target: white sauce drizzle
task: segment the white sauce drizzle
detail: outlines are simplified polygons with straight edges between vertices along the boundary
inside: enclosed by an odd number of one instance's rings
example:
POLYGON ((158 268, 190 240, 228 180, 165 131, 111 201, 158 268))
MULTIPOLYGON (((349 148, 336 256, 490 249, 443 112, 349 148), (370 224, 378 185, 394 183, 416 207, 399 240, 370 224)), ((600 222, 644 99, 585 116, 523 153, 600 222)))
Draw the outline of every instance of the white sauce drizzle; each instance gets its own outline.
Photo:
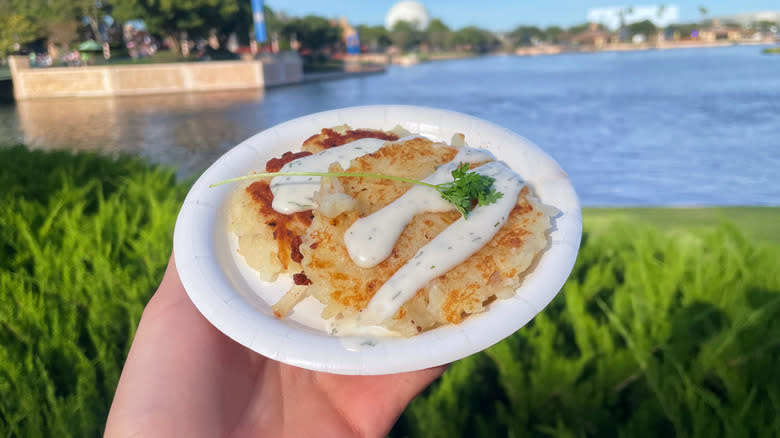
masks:
MULTIPOLYGON (((334 322, 330 329, 342 335, 368 335, 368 343, 359 346, 371 345, 371 337, 381 333, 366 329, 372 325, 378 325, 395 314, 402 305, 430 281, 444 274, 470 257, 491 240, 506 221, 524 185, 522 178, 500 162, 487 150, 463 147, 451 162, 444 164, 423 181, 434 184, 452 181, 451 172, 461 163, 490 162, 473 170, 477 173, 495 178, 494 188, 504 195, 496 202, 486 206, 478 206, 470 212, 468 219, 461 217, 424 246, 381 287, 357 319, 334 322)), ((358 266, 369 268, 379 264, 391 254, 396 241, 414 216, 426 212, 442 212, 455 208, 434 189, 416 184, 403 195, 380 210, 353 223, 344 236, 345 244, 351 258, 358 266)), ((419 136, 414 135, 392 142, 371 138, 361 139, 292 161, 282 167, 281 172, 327 172, 331 163, 338 162, 345 170, 353 159, 376 151, 389 143, 400 143, 419 136)), ((270 187, 274 196, 272 207, 285 215, 315 208, 313 197, 320 187, 320 177, 300 176, 280 176, 272 179, 270 187)))
POLYGON ((394 315, 403 304, 430 281, 444 274, 470 257, 491 240, 506 221, 516 202, 524 183, 520 176, 515 173, 501 162, 491 162, 473 170, 478 173, 495 178, 494 188, 504 195, 497 202, 486 206, 477 206, 469 215, 468 220, 462 217, 448 227, 426 245, 421 248, 412 259, 395 272, 391 278, 379 289, 360 316, 361 324, 377 325, 394 315))
POLYGON ((379 344, 379 339, 385 339, 391 337, 398 337, 398 333, 380 326, 367 326, 360 324, 356 317, 351 316, 343 318, 334 318, 329 321, 327 326, 327 330, 329 334, 340 337, 341 344, 346 349, 352 351, 359 351, 372 348, 379 344))
MULTIPOLYGON (((394 143, 372 137, 356 140, 341 146, 327 149, 319 153, 297 159, 286 164, 281 168, 280 172, 327 172, 329 167, 333 163, 338 162, 342 168, 348 168, 351 160, 376 151, 381 148, 387 143, 394 143)), ((270 188, 274 196, 272 206, 278 212, 286 214, 310 210, 315 207, 313 199, 314 195, 320 188, 321 177, 309 176, 278 176, 271 179, 270 188)), ((408 140, 413 137, 406 137, 396 141, 400 142, 408 140)))
MULTIPOLYGON (((415 185, 400 197, 383 208, 366 217, 356 220, 347 230, 344 236, 345 245, 352 260, 360 267, 367 268, 375 266, 389 257, 396 242, 405 228, 416 215, 426 212, 445 212, 455 208, 448 201, 442 198, 439 192, 430 187, 415 185)), ((452 161, 440 166, 435 172, 422 181, 429 183, 436 184, 452 181, 451 172, 457 168, 460 163, 477 163, 495 160, 494 156, 488 150, 462 147, 452 161)))

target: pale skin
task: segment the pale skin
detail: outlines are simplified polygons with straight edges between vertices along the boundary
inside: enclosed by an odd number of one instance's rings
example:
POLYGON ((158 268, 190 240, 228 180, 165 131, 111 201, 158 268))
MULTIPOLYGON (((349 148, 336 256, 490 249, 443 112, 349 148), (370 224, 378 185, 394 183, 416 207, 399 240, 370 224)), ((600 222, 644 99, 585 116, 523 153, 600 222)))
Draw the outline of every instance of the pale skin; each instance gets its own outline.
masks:
POLYGON ((189 299, 180 280, 172 257, 159 288, 145 309, 123 370, 108 417, 105 433, 106 437, 264 437, 330 437, 378 437, 386 435, 409 402, 443 372, 446 366, 406 373, 376 376, 345 376, 305 370, 268 359, 236 343, 213 327, 198 311, 189 299))

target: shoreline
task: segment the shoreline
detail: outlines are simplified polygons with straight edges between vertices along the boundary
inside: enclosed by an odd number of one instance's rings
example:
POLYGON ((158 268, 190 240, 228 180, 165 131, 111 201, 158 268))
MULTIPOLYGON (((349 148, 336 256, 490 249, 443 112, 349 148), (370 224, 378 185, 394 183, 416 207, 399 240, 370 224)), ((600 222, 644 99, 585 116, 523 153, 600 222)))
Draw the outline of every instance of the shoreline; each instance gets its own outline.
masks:
POLYGON ((534 56, 551 55, 575 53, 582 53, 587 54, 605 52, 624 52, 658 50, 699 49, 742 46, 775 46, 776 43, 765 41, 741 41, 713 42, 696 41, 692 42, 646 43, 621 43, 609 44, 599 47, 584 47, 572 48, 560 45, 549 45, 522 47, 518 48, 512 54, 519 56, 534 56))
MULTIPOLYGON (((351 70, 315 73, 304 73, 301 82, 286 85, 291 86, 319 82, 339 80, 375 75, 386 73, 387 67, 385 66, 374 66, 351 70)), ((283 85, 279 85, 277 86, 270 86, 265 88, 276 88, 283 85)))
POLYGON ((471 53, 463 52, 455 53, 429 54, 412 53, 401 55, 394 55, 388 65, 410 66, 430 62, 445 61, 478 58, 489 56, 515 56, 526 57, 568 54, 585 54, 650 51, 657 50, 700 49, 728 47, 746 46, 757 47, 780 47, 780 43, 768 41, 730 41, 724 42, 686 41, 684 42, 646 43, 618 43, 610 44, 599 47, 573 47, 561 45, 544 44, 540 45, 519 47, 511 51, 500 51, 485 53, 471 53))

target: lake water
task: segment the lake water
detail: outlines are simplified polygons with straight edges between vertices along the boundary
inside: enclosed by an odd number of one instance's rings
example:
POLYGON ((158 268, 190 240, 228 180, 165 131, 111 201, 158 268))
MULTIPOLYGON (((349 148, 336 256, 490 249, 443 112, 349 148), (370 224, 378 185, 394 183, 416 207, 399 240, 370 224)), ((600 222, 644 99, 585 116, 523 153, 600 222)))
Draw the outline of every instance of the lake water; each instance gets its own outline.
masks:
POLYGON ((438 107, 468 113, 509 128, 542 147, 567 170, 584 205, 595 206, 638 205, 780 205, 780 56, 762 55, 760 46, 528 57, 498 56, 427 63, 405 68, 392 66, 385 74, 272 89, 261 92, 242 92, 90 99, 66 99, 21 102, 0 107, 0 143, 23 142, 35 148, 62 148, 136 153, 160 163, 176 166, 183 176, 205 168, 226 150, 257 132, 294 117, 344 106, 375 104, 408 104, 438 107))

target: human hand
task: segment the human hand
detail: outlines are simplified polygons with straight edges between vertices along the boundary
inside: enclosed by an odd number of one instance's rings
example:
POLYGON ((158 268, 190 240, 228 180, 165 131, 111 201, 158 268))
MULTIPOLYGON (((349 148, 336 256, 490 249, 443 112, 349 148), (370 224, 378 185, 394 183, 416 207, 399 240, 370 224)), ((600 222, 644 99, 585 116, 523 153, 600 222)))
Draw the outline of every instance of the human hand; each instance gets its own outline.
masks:
POLYGON ((274 361, 241 346, 216 329, 202 316, 189 299, 180 280, 172 257, 160 286, 145 309, 123 370, 108 417, 105 433, 107 437, 141 436, 184 437, 261 436, 277 437, 294 436, 340 437, 359 436, 385 436, 410 401, 444 371, 446 366, 406 373, 375 376, 345 376, 305 370, 274 361))

